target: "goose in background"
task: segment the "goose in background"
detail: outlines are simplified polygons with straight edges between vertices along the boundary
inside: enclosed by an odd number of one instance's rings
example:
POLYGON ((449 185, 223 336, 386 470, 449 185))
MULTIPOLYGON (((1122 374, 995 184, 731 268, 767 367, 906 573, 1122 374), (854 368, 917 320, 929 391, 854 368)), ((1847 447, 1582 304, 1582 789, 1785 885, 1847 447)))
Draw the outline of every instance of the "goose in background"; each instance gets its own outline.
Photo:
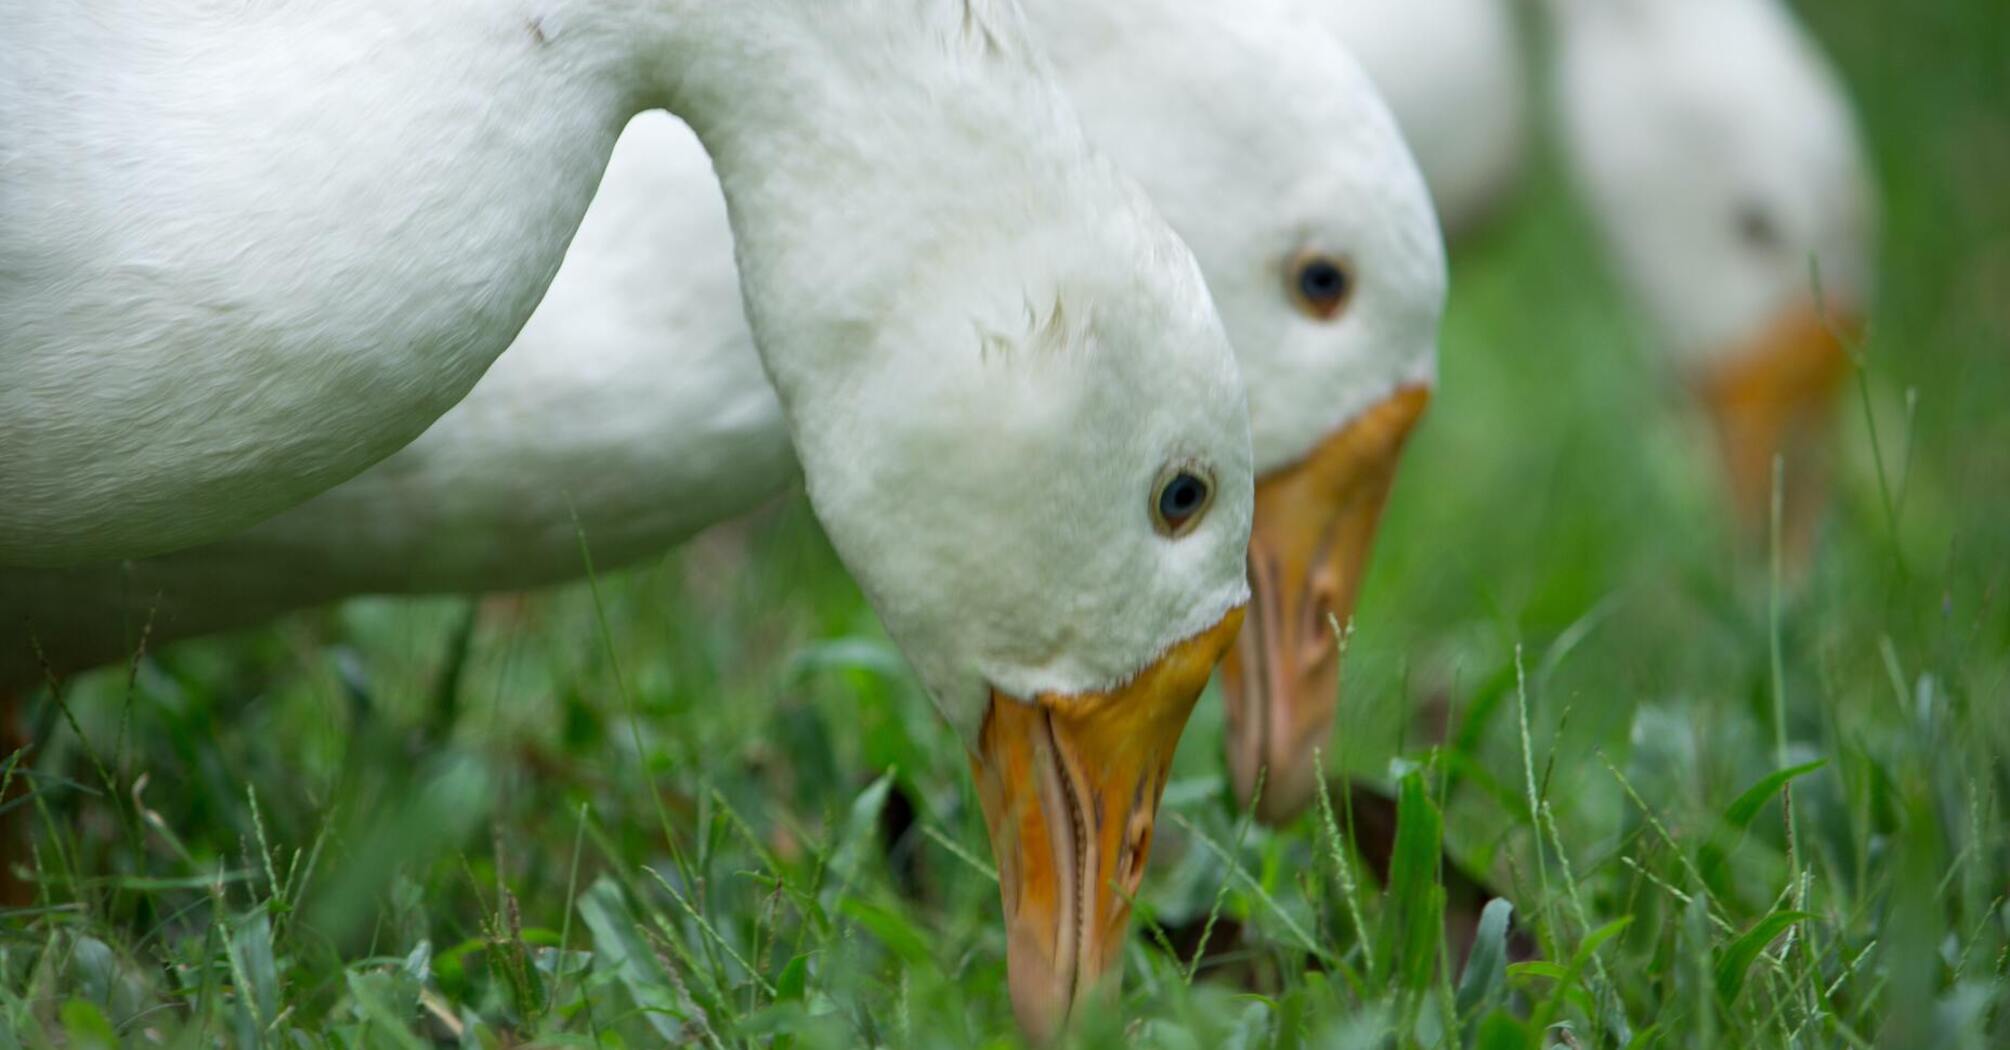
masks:
MULTIPOLYGON (((1827 486, 1829 433, 1837 389, 1849 370, 1846 344, 1860 335, 1872 283, 1875 194, 1846 92, 1819 49, 1780 0, 1545 0, 1538 19, 1548 44, 1547 104, 1566 163, 1615 269, 1660 345, 1707 411, 1738 527, 1748 536, 1763 537, 1770 521, 1773 456, 1784 455, 1783 539, 1796 559, 1809 551, 1827 486)), ((1324 0, 1314 8, 1362 60, 1397 114, 1455 243, 1508 197, 1529 147, 1529 86, 1512 5, 1505 0, 1324 0)))
POLYGON ((1510 200, 1530 150, 1529 85, 1515 14, 1509 0, 1317 0, 1312 9, 1361 62, 1391 107, 1426 179, 1448 237, 1455 242, 1474 232, 1510 200))
POLYGON ((1783 459, 1783 544, 1796 560, 1808 554, 1826 496, 1833 415, 1839 388, 1851 369, 1849 344, 1861 331, 1874 281, 1875 190, 1846 91, 1820 50, 1779 0, 1553 0, 1546 6, 1555 42, 1553 96, 1563 151, 1620 280, 1640 308, 1672 369, 1690 383, 1710 419, 1736 519, 1747 536, 1762 538, 1769 527, 1775 455, 1783 459))

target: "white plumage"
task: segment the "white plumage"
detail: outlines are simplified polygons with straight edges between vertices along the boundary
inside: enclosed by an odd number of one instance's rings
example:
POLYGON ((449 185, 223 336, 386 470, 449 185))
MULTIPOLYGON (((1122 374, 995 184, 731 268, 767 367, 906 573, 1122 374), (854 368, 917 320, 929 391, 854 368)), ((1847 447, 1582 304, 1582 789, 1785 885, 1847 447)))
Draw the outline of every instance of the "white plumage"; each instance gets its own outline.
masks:
MULTIPOLYGON (((47 561, 168 547, 296 500, 404 442, 470 386, 538 300, 628 111, 657 90, 698 124, 724 181, 750 313, 833 538, 940 695, 956 690, 967 707, 978 675, 1026 691, 1107 686, 1239 602, 1249 467, 1239 376, 1190 257, 1132 186, 1088 150, 1063 100, 1033 64, 1015 11, 949 3, 764 3, 652 7, 617 25, 601 4, 534 11, 496 3, 181 14, 102 22, 38 4, 21 13, 0 98, 10 132, 5 269, 5 412, 0 468, 11 494, 0 519, 7 559, 47 561), (1152 537, 1143 489, 1176 456, 1205 460, 1219 480, 1218 527, 1173 546, 1152 537), (1016 348, 1036 342, 1025 313, 1071 307, 1070 352, 983 359, 981 330, 1016 348), (1033 610, 1068 592, 1085 621, 1062 623, 1033 610), (989 580, 1021 541, 1042 566, 989 580), (1041 511, 1002 496, 1012 488, 1048 501, 1041 511)), ((619 419, 552 399, 497 453, 568 447, 577 428, 624 427, 690 410, 702 435, 723 409, 697 368, 619 419)), ((652 229, 700 242, 647 244, 667 288, 696 253, 714 273, 707 308, 723 306, 716 188, 690 178, 704 221, 652 229)), ((416 564, 440 555, 442 520, 425 511, 398 536, 388 522, 328 534, 354 546, 411 541, 416 564)), ((541 365, 585 390, 612 360, 570 353, 541 365)), ((701 445, 678 453, 730 479, 739 468, 701 445)), ((594 474, 571 471, 561 481, 590 502, 594 474)), ((565 494, 533 483, 538 494, 546 520, 565 494)))
MULTIPOLYGON (((1133 183, 1092 149, 1009 3, 961 0, 672 0, 643 4, 466 0, 410 5, 372 0, 346 5, 177 6, 105 17, 81 5, 11 4, 0 48, 0 375, 0 563, 54 565, 163 551, 238 529, 344 479, 402 445, 464 394, 532 312, 580 219, 618 131, 633 113, 662 105, 689 120, 720 178, 747 323, 738 376, 758 350, 820 521, 926 687, 972 748, 1006 879, 1072 887, 1066 898, 1005 897, 1015 1004, 1036 1027, 1055 1019, 1117 958, 1125 910, 1088 843, 1015 832, 1014 821, 1047 806, 1049 828, 1148 828, 1185 715, 1239 622, 1253 494, 1248 418, 1239 371, 1193 257, 1133 183), (1201 495, 1175 531, 1161 520, 1159 489, 1175 479, 1201 495), (1045 790, 1061 775, 1094 779, 1064 798, 1045 790)), ((544 454, 582 439, 629 448, 689 411, 693 435, 672 453, 720 471, 711 437, 738 424, 699 363, 664 396, 602 414, 543 387, 576 367, 590 390, 623 365, 527 362, 534 397, 504 392, 480 425, 533 430, 527 443, 461 446, 492 458, 477 485, 537 469, 536 506, 504 507, 493 489, 426 501, 503 530, 577 500, 619 502, 635 459, 571 469, 544 454)), ((391 467, 387 503, 318 536, 348 552, 402 557, 409 573, 442 552, 435 510, 393 526, 423 473, 391 467)), ((669 288, 700 246, 708 309, 731 314, 717 217, 651 229, 705 241, 637 244, 669 288)), ((719 189, 693 176, 665 206, 715 209, 719 189)), ((269 554, 246 563, 293 580, 310 597, 315 575, 269 554)), ((553 532, 493 540, 461 570, 553 532)), ((207 576, 188 600, 228 600, 220 576, 207 576)), ((776 461, 771 411, 746 408, 769 432, 761 456, 776 461)), ((674 490, 663 502, 719 498, 674 490)))
POLYGON ((1334 32, 1356 53, 1395 113, 1428 183, 1448 234, 1455 239, 1474 228, 1510 197, 1529 151, 1529 84, 1511 0, 1317 0, 1315 8, 1334 32))
MULTIPOLYGON (((129 564, 0 575, 0 614, 40 621, 46 646, 68 667, 120 656, 127 626, 157 600, 157 639, 251 623, 280 610, 360 593, 460 592, 529 587, 573 577, 580 569, 574 514, 603 569, 649 555, 774 493, 796 472, 787 432, 742 313, 725 205, 700 142, 671 116, 652 112, 627 127, 557 280, 515 343, 466 398, 416 441, 367 473, 228 541, 129 564)), ((1154 17, 1103 15, 1047 0, 1029 6, 1092 130, 1140 177, 1196 249, 1245 366, 1262 472, 1294 464, 1335 428, 1402 387, 1434 383, 1436 325, 1444 294, 1442 247, 1417 173, 1378 97, 1339 47, 1304 26, 1291 8, 1261 6, 1227 17, 1193 0, 1161 2, 1154 17), (1357 286, 1345 317, 1329 322, 1309 318, 1293 303, 1285 266, 1311 246, 1352 259, 1357 286), (1195 120, 1194 103, 1235 84, 1233 102, 1195 120)), ((23 671, 23 658, 7 653, 0 670, 23 671)))

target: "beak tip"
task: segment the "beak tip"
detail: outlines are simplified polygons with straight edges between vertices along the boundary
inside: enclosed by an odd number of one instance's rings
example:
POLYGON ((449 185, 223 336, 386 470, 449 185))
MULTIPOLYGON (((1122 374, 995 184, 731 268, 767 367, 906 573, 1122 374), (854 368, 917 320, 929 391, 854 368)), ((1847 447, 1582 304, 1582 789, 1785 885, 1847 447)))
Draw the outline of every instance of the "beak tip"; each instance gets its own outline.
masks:
POLYGON ((1069 1012, 1069 992, 1052 965, 1014 944, 1007 957, 1008 986, 1013 1013, 1021 1029, 1035 1045, 1049 1044, 1059 1032, 1069 1012))
POLYGON ((1206 631, 1180 642, 1128 682, 1108 692, 1038 697, 1026 703, 994 690, 971 759, 998 869, 1006 929, 1007 980, 1015 1018, 1034 1043, 1043 1044, 1063 1033, 1086 1000, 1113 1000, 1131 904, 1141 880, 1161 793, 1179 736, 1210 673, 1240 626, 1239 606, 1206 631))
POLYGON ((1280 827, 1294 819, 1312 804, 1319 788, 1315 764, 1310 753, 1282 762, 1274 762, 1266 767, 1258 767, 1243 761, 1235 761, 1232 778, 1238 807, 1249 810, 1254 796, 1254 817, 1266 826, 1280 827), (1262 773, 1261 796, 1256 796, 1259 769, 1262 773))
POLYGON ((1029 942, 1008 945, 1007 962, 1008 989, 1015 1019, 1031 1044, 1037 1046, 1049 1045, 1058 1041, 1078 1012, 1106 1007, 1114 1003, 1119 980, 1114 966, 1105 972, 1087 976, 1087 986, 1078 989, 1047 954, 1029 942))
POLYGON ((1309 763, 1299 767, 1303 775, 1280 778, 1276 790, 1268 792, 1257 808, 1257 818, 1270 826, 1282 826, 1306 810, 1313 800, 1316 784, 1309 763))

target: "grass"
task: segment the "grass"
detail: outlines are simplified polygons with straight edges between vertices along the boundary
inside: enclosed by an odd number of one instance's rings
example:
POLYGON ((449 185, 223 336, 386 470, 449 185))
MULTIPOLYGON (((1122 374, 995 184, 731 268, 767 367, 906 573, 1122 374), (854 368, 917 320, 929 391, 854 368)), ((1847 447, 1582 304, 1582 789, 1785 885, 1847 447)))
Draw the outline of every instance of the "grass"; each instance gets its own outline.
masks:
MULTIPOLYGON (((1904 6, 1854 0, 1803 7, 1855 86, 1887 197, 1882 283, 1860 389, 1842 425, 1841 485, 1812 572, 1775 588, 1767 559, 1731 543, 1693 420, 1602 277, 1583 220, 1543 165, 1515 214, 1457 258, 1441 395, 1405 464, 1347 652, 1345 711, 1325 761, 1396 796, 1395 826, 1362 787, 1281 832, 1249 825, 1225 801, 1217 700, 1204 699, 1177 762, 1116 1010, 1076 1032, 1079 1044, 1178 1047, 2001 1047, 2010 1039, 2010 427, 2010 65, 2010 17, 1989 0, 1904 6)), ((354 603, 234 637, 178 646, 31 699, 46 740, 29 771, 41 902, 0 916, 0 1046, 1013 1046, 994 878, 963 759, 795 498, 640 569, 522 599, 354 603)))

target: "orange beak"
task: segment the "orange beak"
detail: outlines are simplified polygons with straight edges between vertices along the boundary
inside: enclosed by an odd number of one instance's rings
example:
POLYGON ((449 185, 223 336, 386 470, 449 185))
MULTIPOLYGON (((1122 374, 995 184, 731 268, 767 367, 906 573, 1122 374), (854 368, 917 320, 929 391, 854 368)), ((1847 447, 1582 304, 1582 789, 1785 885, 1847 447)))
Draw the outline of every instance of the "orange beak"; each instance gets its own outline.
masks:
POLYGON ((1782 314, 1753 341, 1704 370, 1694 383, 1713 425, 1734 508, 1742 530, 1752 537, 1765 538, 1770 526, 1774 457, 1784 460, 1782 531, 1787 550, 1799 558, 1809 550, 1816 521, 1826 501, 1829 434, 1836 398, 1852 364, 1842 340, 1855 338, 1863 330, 1859 316, 1851 311, 1827 321, 1809 304, 1782 314))
POLYGON ((1253 609, 1244 632, 1224 662, 1223 680, 1227 711, 1227 748, 1233 785, 1243 806, 1249 805, 1261 771, 1267 769, 1256 813, 1266 823, 1281 823, 1295 816, 1314 798, 1319 786, 1313 751, 1328 739, 1338 706, 1338 653, 1328 617, 1344 624, 1351 615, 1369 551, 1403 445, 1430 400, 1428 388, 1405 388, 1332 434, 1303 461, 1258 480, 1249 561, 1253 609))
POLYGON ((1044 1041, 1060 1033, 1077 1002, 1117 983, 1103 980, 1121 956, 1130 911, 1148 856, 1157 809, 1176 746, 1199 693, 1243 621, 1240 607, 1207 630, 1175 646, 1127 684, 1109 692, 1069 696, 1042 695, 1025 702, 994 691, 971 760, 996 859, 1007 934, 1008 979, 1016 1017, 1032 1038, 1044 1041))

